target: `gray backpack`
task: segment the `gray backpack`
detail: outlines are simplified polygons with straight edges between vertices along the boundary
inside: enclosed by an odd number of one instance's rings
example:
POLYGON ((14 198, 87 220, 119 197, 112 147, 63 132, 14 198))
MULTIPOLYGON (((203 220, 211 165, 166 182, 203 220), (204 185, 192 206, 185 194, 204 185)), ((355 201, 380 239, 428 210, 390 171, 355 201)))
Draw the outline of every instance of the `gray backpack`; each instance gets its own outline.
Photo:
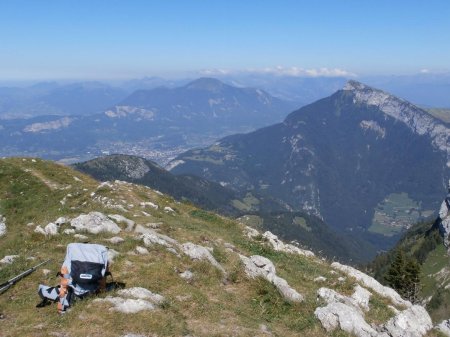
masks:
POLYGON ((65 259, 60 272, 56 275, 60 276, 60 285, 55 287, 50 287, 43 285, 39 285, 38 293, 42 300, 36 307, 41 307, 54 302, 58 302, 58 312, 62 313, 66 311, 70 306, 74 300, 94 294, 106 289, 106 276, 110 274, 108 268, 108 251, 107 247, 98 244, 72 243, 67 246, 65 259))

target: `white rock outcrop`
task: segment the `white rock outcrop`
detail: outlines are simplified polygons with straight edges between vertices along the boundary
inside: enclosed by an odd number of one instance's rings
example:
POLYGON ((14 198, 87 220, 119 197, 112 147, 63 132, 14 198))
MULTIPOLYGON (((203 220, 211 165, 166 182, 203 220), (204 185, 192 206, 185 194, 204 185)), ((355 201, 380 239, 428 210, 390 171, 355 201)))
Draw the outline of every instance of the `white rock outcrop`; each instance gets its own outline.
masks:
POLYGON ((306 256, 314 256, 314 253, 308 250, 301 249, 291 244, 286 244, 282 241, 275 235, 269 231, 266 231, 262 236, 263 238, 267 240, 274 250, 277 251, 288 253, 301 255, 306 256))
POLYGON ((368 275, 352 267, 338 263, 339 262, 335 262, 330 265, 334 268, 341 271, 349 276, 354 278, 361 283, 366 287, 374 291, 381 296, 390 299, 394 305, 397 305, 410 307, 412 304, 408 301, 404 300, 394 289, 384 286, 376 280, 368 275))
POLYGON ((224 269, 217 261, 212 255, 210 251, 205 247, 189 242, 188 242, 181 245, 181 249, 183 252, 185 254, 194 260, 205 260, 209 261, 212 265, 221 271, 225 274, 226 273, 224 269))
POLYGON ((80 231, 86 231, 93 234, 97 234, 103 232, 107 232, 117 234, 121 231, 120 227, 114 222, 101 212, 91 212, 88 214, 82 214, 75 218, 70 221, 71 226, 80 231))
POLYGON ((8 255, 6 256, 0 260, 0 263, 3 264, 12 264, 16 258, 17 259, 20 256, 18 255, 8 255))
POLYGON ((135 223, 134 221, 127 218, 121 215, 117 214, 109 214, 108 217, 118 223, 125 223, 127 226, 125 230, 129 232, 133 230, 135 223))
POLYGON ((287 301, 294 302, 300 302, 304 300, 304 297, 294 289, 290 287, 286 280, 276 275, 275 267, 272 262, 268 259, 264 257, 256 255, 252 256, 249 258, 243 255, 239 255, 241 260, 244 264, 245 270, 246 275, 251 278, 261 277, 265 279, 276 287, 280 293, 287 301))
POLYGON ((116 297, 108 296, 103 299, 95 299, 94 302, 108 302, 114 305, 110 310, 130 314, 136 313, 145 310, 155 310, 165 299, 164 297, 158 294, 152 292, 147 289, 139 287, 123 289, 117 293, 122 297, 116 297))
POLYGON ((163 234, 161 234, 150 228, 147 228, 141 225, 137 225, 135 229, 136 234, 137 233, 142 234, 140 237, 143 241, 146 246, 151 246, 155 244, 164 246, 170 248, 171 248, 175 247, 179 245, 177 241, 175 239, 171 238, 170 237, 163 234))
POLYGON ((7 230, 6 223, 6 218, 0 214, 0 237, 5 235, 7 230))
POLYGON ((316 317, 328 333, 338 328, 344 331, 359 337, 369 337, 382 336, 376 330, 365 321, 363 310, 366 310, 366 302, 370 296, 370 292, 358 285, 355 288, 354 294, 350 297, 344 296, 331 289, 325 288, 320 288, 317 293, 319 298, 325 301, 327 305, 323 307, 318 307, 314 313, 316 317), (360 300, 362 298, 365 300, 360 300))
POLYGON ((435 326, 435 329, 439 331, 446 336, 450 337, 450 319, 446 319, 448 320, 445 320, 435 326))
POLYGON ((165 298, 161 295, 154 293, 147 289, 140 287, 132 287, 134 288, 122 289, 118 291, 119 296, 128 297, 132 297, 137 299, 141 299, 148 300, 155 304, 161 304, 164 302, 165 298))
POLYGON ((144 247, 138 246, 137 245, 135 249, 138 254, 143 255, 148 255, 149 253, 148 249, 144 247))
POLYGON ((412 306, 402 311, 397 314, 386 323, 383 327, 383 331, 387 332, 390 337, 420 337, 424 336, 427 332, 433 328, 432 320, 426 310, 422 306, 418 305, 412 305, 412 306))
POLYGON ((48 223, 43 229, 39 224, 34 230, 34 232, 37 233, 47 236, 53 236, 58 234, 59 227, 54 223, 48 223))

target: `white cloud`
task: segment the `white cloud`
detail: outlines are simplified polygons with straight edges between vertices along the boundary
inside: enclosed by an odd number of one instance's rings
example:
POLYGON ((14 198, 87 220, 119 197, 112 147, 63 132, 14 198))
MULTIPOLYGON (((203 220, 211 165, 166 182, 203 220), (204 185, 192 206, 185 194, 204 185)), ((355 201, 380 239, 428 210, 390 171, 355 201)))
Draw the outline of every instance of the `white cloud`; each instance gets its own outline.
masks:
POLYGON ((255 68, 251 68, 243 70, 215 69, 208 69, 200 71, 200 75, 217 76, 223 75, 244 74, 269 74, 277 76, 307 77, 356 77, 357 75, 348 71, 338 68, 315 68, 307 69, 299 67, 291 67, 275 66, 277 67, 255 68))

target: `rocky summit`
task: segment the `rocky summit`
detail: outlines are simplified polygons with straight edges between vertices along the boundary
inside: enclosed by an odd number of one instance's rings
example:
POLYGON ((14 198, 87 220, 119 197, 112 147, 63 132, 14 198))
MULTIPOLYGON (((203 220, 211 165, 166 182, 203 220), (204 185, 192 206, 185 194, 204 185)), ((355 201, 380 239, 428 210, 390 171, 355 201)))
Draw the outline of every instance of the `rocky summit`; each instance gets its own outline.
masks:
MULTIPOLYGON (((271 232, 262 233, 241 223, 175 200, 150 188, 121 181, 99 182, 72 169, 42 160, 16 158, 0 160, 0 208, 2 216, 7 219, 7 231, 0 239, 0 277, 2 282, 43 260, 52 259, 45 269, 39 269, 0 296, 1 336, 47 336, 58 335, 71 337, 92 335, 115 336, 318 336, 336 335, 377 336, 435 336, 432 322, 426 310, 403 299, 392 289, 382 286, 374 279, 355 268, 337 263, 332 264, 315 253, 283 241, 271 232), (125 288, 91 297, 77 302, 64 316, 58 316, 55 305, 36 309, 38 283, 56 285, 57 281, 53 275, 59 270, 68 243, 78 241, 108 244, 113 278, 126 284, 125 288)), ((446 328, 443 322, 438 329, 446 328)))
POLYGON ((449 159, 449 126, 413 104, 382 91, 355 81, 349 81, 343 88, 332 95, 293 112, 281 123, 246 134, 227 137, 207 148, 188 151, 177 158, 170 167, 174 174, 194 174, 240 191, 245 190, 270 195, 285 202, 293 209, 305 210, 322 218, 327 224, 353 238, 361 239, 372 257, 378 250, 389 248, 411 224, 434 213, 442 196, 446 177, 450 174, 449 159))

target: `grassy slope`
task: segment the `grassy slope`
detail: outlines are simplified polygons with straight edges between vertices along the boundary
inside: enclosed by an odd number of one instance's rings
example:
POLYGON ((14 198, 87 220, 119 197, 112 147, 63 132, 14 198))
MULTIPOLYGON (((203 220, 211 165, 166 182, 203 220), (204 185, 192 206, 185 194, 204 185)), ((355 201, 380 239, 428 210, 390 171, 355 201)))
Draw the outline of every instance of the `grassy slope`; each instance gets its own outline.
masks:
MULTIPOLYGON (((276 336, 326 336, 325 331, 312 314, 317 306, 316 292, 319 287, 326 286, 345 294, 351 294, 354 284, 353 280, 338 282, 339 273, 334 274, 327 263, 319 259, 277 253, 260 243, 246 239, 242 234, 242 224, 173 200, 142 186, 122 185, 115 191, 105 188, 97 191, 98 182, 69 168, 39 160, 7 159, 0 161, 0 213, 6 216, 8 232, 0 241, 0 256, 16 254, 21 256, 13 265, 0 267, 0 282, 44 259, 53 258, 52 262, 44 267, 53 271, 46 277, 40 269, 0 296, 0 312, 4 317, 1 321, 0 336, 48 336, 55 332, 67 332, 69 336, 121 336, 127 333, 138 333, 151 336, 181 336, 189 334, 197 336, 264 336, 260 325, 264 325, 276 336), (44 225, 60 216, 73 217, 92 210, 98 210, 106 214, 119 213, 140 223, 162 222, 161 232, 183 242, 189 241, 212 247, 216 258, 229 273, 229 282, 224 284, 220 273, 206 262, 195 262, 184 256, 179 258, 158 246, 150 249, 150 256, 127 254, 142 243, 123 230, 120 235, 125 238, 125 243, 112 247, 121 253, 113 262, 112 270, 116 280, 126 282, 127 287, 141 286, 163 295, 168 299, 160 310, 129 315, 108 311, 109 304, 93 302, 92 298, 78 303, 65 316, 57 316, 55 305, 39 309, 34 308, 39 300, 36 291, 39 282, 54 286, 58 281, 54 276, 64 257, 66 245, 74 240, 72 236, 62 234, 47 238, 33 232, 34 226, 27 226, 28 222, 44 225), (269 258, 276 264, 278 274, 307 298, 302 304, 287 304, 272 285, 262 280, 248 280, 235 253, 228 252, 224 247, 224 242, 232 243, 244 255, 260 254, 269 258), (130 207, 126 213, 108 209, 92 200, 90 193, 95 191, 100 195, 137 206, 140 201, 151 201, 161 206, 158 211, 148 211, 152 216, 143 216, 138 206, 130 207), (191 269, 196 277, 189 283, 179 277, 177 271, 191 269), (162 211, 164 206, 171 206, 177 212, 171 215, 162 211), (327 276, 327 281, 319 284, 313 281, 318 276, 327 276), (69 193, 65 206, 59 202, 69 193), (27 260, 31 256, 37 260, 27 260)), ((390 316, 386 301, 373 295, 371 310, 365 318, 370 322, 377 322, 390 316)), ((104 243, 103 239, 112 235, 87 235, 91 242, 104 243)), ((334 332, 334 336, 346 336, 341 332, 334 332)))

